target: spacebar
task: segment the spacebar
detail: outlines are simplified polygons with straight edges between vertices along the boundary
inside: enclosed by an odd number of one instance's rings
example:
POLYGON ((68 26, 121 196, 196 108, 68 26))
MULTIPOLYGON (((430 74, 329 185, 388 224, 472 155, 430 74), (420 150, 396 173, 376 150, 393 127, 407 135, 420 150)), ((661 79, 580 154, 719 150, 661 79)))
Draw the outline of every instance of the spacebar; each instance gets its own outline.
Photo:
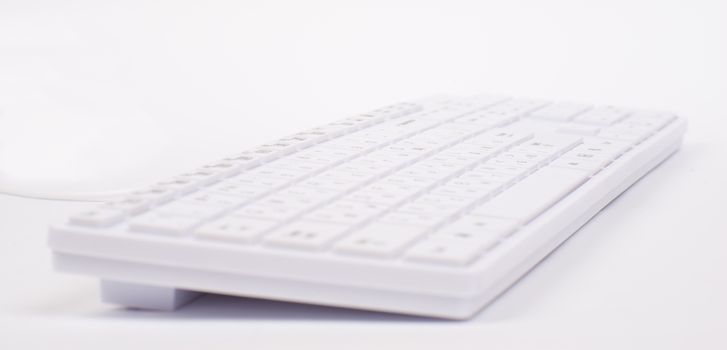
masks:
POLYGON ((474 209, 470 214, 500 217, 514 219, 523 224, 528 222, 550 207, 584 182, 588 176, 588 172, 574 169, 551 167, 544 167, 516 184, 491 200, 474 209))

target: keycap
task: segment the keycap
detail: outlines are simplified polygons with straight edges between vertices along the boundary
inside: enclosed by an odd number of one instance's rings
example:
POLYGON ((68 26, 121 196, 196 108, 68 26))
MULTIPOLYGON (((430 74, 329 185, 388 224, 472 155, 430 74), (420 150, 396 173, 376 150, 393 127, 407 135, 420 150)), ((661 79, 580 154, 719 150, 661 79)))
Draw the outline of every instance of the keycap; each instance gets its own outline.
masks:
POLYGON ((306 219, 317 221, 345 224, 354 227, 382 213, 389 208, 388 206, 380 204, 354 201, 340 200, 311 212, 307 214, 306 219))
POLYGON ((237 216, 275 221, 278 222, 286 222, 304 213, 305 207, 295 206, 273 205, 269 203, 263 203, 257 202, 245 206, 231 213, 232 216, 237 216))
POLYGON ((184 173, 179 176, 191 180, 197 185, 202 186, 210 184, 222 179, 220 174, 209 169, 200 168, 193 171, 184 173))
POLYGON ((483 164, 483 165, 476 167, 469 171, 453 179, 453 181, 468 181, 475 185, 481 183, 486 184, 497 183, 504 186, 514 179, 511 175, 496 172, 496 168, 483 164))
MULTIPOLYGON (((232 163, 236 164, 238 168, 245 169, 250 168, 255 166, 261 164, 262 161, 267 160, 262 157, 252 152, 247 151, 225 157, 223 160, 232 163)), ((272 157, 268 157, 268 159, 272 159, 272 157)))
POLYGON ((172 203, 166 204, 155 209, 152 213, 157 213, 169 216, 181 216, 201 218, 208 218, 216 215, 224 211, 226 207, 218 205, 211 205, 208 203, 197 203, 180 200, 172 203))
POLYGON ((561 127, 557 129, 557 132, 568 134, 587 136, 592 135, 596 135, 602 128, 595 126, 582 125, 574 124, 570 124, 561 127))
POLYGON ((259 239, 265 233, 278 225, 275 221, 241 217, 227 216, 202 225, 193 232, 197 238, 242 243, 251 243, 259 239))
POLYGON ((597 136, 603 139, 611 139, 624 141, 628 141, 633 144, 639 143, 646 139, 651 133, 650 131, 646 130, 638 130, 618 128, 607 128, 600 131, 597 136))
POLYGON ((261 196, 271 191, 267 186, 256 186, 249 184, 242 184, 230 180, 226 180, 219 183, 206 187, 206 192, 235 197, 244 200, 248 200, 248 201, 261 196))
POLYGON ((404 225, 409 225, 433 228, 447 221, 451 217, 445 213, 413 213, 397 210, 381 217, 379 221, 384 223, 404 225))
POLYGON ((509 235, 516 231, 520 224, 516 220, 473 215, 466 215, 456 221, 435 231, 431 234, 431 238, 469 246, 479 251, 484 251, 492 248, 509 235))
POLYGON ((338 242, 334 246, 335 251, 344 254, 378 257, 393 257, 426 232, 428 228, 424 228, 416 226, 377 223, 365 227, 352 233, 338 242))
POLYGON ((122 221, 124 219, 125 215, 124 211, 117 209, 106 207, 98 207, 80 212, 70 217, 69 221, 73 224, 96 227, 103 227, 112 225, 122 221))
POLYGON ((483 199, 497 192, 501 188, 501 184, 497 183, 480 183, 476 186, 467 186, 457 185, 450 181, 430 192, 435 195, 446 196, 451 196, 469 198, 474 200, 483 199))
POLYGON ((406 186, 380 183, 376 182, 360 189, 344 197, 346 200, 387 205, 393 205, 406 200, 423 191, 423 189, 411 186, 406 186))
POLYGON ((244 178, 249 178, 255 180, 261 180, 280 179, 280 184, 293 182, 306 176, 306 174, 311 170, 302 169, 298 170, 292 169, 280 165, 275 161, 246 172, 240 176, 238 182, 242 182, 244 178))
POLYGON ((135 215, 145 211, 149 209, 155 203, 146 196, 136 195, 130 195, 119 199, 106 202, 102 206, 107 209, 119 211, 124 212, 128 214, 135 215))
POLYGON ((224 161, 215 162, 215 163, 208 164, 202 167, 203 170, 207 170, 213 172, 221 178, 230 176, 239 173, 246 168, 240 166, 238 162, 222 160, 224 161))
POLYGON ((484 176, 480 173, 467 172, 462 175, 449 180, 446 184, 459 188, 465 188, 471 191, 478 192, 477 197, 482 197, 481 192, 485 192, 485 194, 490 194, 499 191, 502 187, 502 182, 494 180, 484 176))
POLYGON ((158 183, 157 185, 162 187, 169 188, 176 192, 180 194, 186 194, 202 186, 202 184, 198 181, 192 177, 186 176, 177 176, 177 177, 167 180, 158 183))
POLYGON ((507 236, 515 231, 520 225, 518 221, 510 219, 478 215, 477 211, 473 211, 471 214, 467 214, 455 221, 446 229, 443 231, 456 230, 468 232, 477 233, 485 231, 498 233, 497 234, 501 237, 507 236))
POLYGON ((480 135, 474 137, 464 142, 475 144, 482 144, 496 147, 498 149, 503 150, 508 147, 515 145, 532 138, 533 134, 530 132, 526 132, 514 130, 502 129, 495 129, 495 130, 486 132, 480 135))
POLYGON ((348 231, 349 227, 347 225, 339 224, 318 222, 305 220, 302 220, 295 223, 284 226, 271 233, 264 238, 264 242, 268 245, 272 246, 308 250, 320 250, 326 247, 328 244, 348 231))
POLYGON ((130 197, 142 198, 150 203, 155 204, 159 204, 167 202, 173 199, 178 193, 171 188, 166 187, 157 185, 151 187, 139 190, 134 191, 130 193, 130 197))
POLYGON ((372 177, 364 173, 358 172, 359 176, 355 177, 356 172, 352 171, 331 171, 314 176, 299 183, 300 186, 329 191, 333 191, 345 193, 363 185, 372 177), (357 180, 352 180, 353 177, 357 180))
POLYGON ((298 152, 287 157, 289 159, 307 162, 311 162, 333 166, 334 165, 339 164, 347 159, 351 158, 351 153, 339 150, 340 149, 325 147, 316 147, 298 152))
POLYGON ((187 203, 197 205, 211 206, 215 207, 226 208, 230 208, 245 202, 245 200, 234 196, 223 195, 212 192, 205 191, 201 191, 185 197, 178 202, 181 203, 187 203))
POLYGON ((615 148, 610 148, 585 145, 585 144, 577 147, 563 154, 561 160, 572 160, 587 161, 594 165, 599 169, 604 167, 620 155, 619 150, 615 148))
POLYGON ((239 175, 231 177, 225 180, 227 184, 234 184, 245 187, 263 188, 269 191, 274 191, 283 187, 293 182, 295 178, 271 176, 270 174, 260 173, 243 173, 239 175))
POLYGON ((552 162, 551 166, 555 167, 572 169, 585 171, 589 176, 594 174, 601 170, 607 162, 584 159, 575 158, 571 157, 562 157, 552 162))
POLYGON ((529 174, 527 170, 513 164, 498 164, 489 161, 477 166, 472 169, 470 173, 477 174, 488 174, 494 176, 500 176, 504 184, 508 185, 514 181, 518 181, 525 176, 529 174))
POLYGON ((584 145, 588 147, 593 150, 602 149, 606 152, 612 154, 616 158, 630 149, 632 145, 631 142, 626 141, 622 141, 610 139, 606 139, 594 137, 584 137, 584 145))
POLYGON ((555 167, 545 167, 537 171, 520 182, 514 185, 491 200, 474 209, 473 212, 482 215, 514 219, 522 223, 528 222, 583 183, 588 177, 588 172, 576 169, 555 167))
POLYGON ((303 186, 298 184, 284 189, 278 192, 277 196, 283 197, 304 199, 310 202, 326 202, 334 198, 340 196, 338 192, 321 188, 315 188, 303 186))
POLYGON ((582 143, 582 138, 577 136, 556 134, 557 133, 542 133, 531 139, 524 142, 512 150, 519 151, 524 151, 544 154, 550 156, 554 156, 567 151, 582 143))
POLYGON ((447 265, 464 266, 471 262, 482 252, 481 246, 469 244, 452 239, 443 239, 433 237, 425 240, 415 245, 407 251, 404 255, 406 259, 411 261, 447 265))
POLYGON ((171 213, 154 212, 150 212, 134 218, 129 222, 129 226, 132 231, 136 231, 152 233, 156 233, 181 236, 188 234, 193 228, 202 222, 202 218, 198 217, 171 213))
POLYGON ((468 199, 461 199, 457 202, 454 203, 443 200, 437 200, 432 198, 438 198, 443 199, 452 197, 435 196, 437 195, 427 194, 403 205, 397 209, 397 212, 404 213, 409 213, 417 215, 424 215, 433 217, 452 218, 465 209, 468 202, 468 199))

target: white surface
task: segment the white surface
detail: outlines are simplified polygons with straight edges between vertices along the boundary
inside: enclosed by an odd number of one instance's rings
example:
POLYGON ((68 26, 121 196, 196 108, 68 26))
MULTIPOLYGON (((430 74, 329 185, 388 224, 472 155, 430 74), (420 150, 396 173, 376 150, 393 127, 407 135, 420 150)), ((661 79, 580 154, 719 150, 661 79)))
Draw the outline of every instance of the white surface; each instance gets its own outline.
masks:
POLYGON ((727 143, 724 139, 727 81, 724 11, 721 2, 614 1, 597 5, 577 2, 513 2, 506 4, 412 2, 343 4, 308 1, 297 4, 274 2, 199 5, 172 3, 109 4, 4 2, 0 9, 0 157, 33 160, 31 174, 55 172, 81 184, 85 173, 98 180, 97 187, 142 184, 288 132, 382 104, 436 92, 467 93, 477 91, 601 102, 674 110, 690 118, 690 127, 683 150, 614 202, 543 263, 473 321, 452 323, 288 304, 206 296, 176 314, 126 312, 99 304, 95 280, 51 273, 44 228, 85 204, 0 197, 1 275, 5 287, 0 302, 0 348, 96 347, 121 348, 140 344, 178 348, 291 346, 306 347, 450 347, 455 343, 470 347, 517 348, 724 348, 727 344, 727 264, 724 210, 727 143), (144 171, 127 171, 123 183, 99 175, 132 168, 144 171), (180 142, 189 137, 199 138, 199 143, 180 142))

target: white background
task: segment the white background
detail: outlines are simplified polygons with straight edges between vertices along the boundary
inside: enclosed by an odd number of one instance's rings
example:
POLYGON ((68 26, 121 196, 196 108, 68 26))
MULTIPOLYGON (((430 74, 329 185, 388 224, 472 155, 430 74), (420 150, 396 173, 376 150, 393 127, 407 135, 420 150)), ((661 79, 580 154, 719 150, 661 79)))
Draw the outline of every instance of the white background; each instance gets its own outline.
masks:
POLYGON ((690 128, 681 151, 614 202, 521 281, 470 322, 447 322, 210 295, 174 314, 124 311, 98 302, 94 280, 53 273, 44 235, 47 225, 88 204, 26 199, 0 195, 0 348, 114 348, 163 346, 176 349, 296 347, 343 348, 449 347, 490 348, 727 348, 727 226, 723 214, 727 208, 725 119, 727 111, 727 10, 720 1, 361 1, 249 1, 46 2, 0 1, 0 177, 7 190, 46 191, 62 184, 67 192, 130 189, 281 135, 392 102, 438 93, 464 94, 485 92, 598 102, 677 111, 689 119, 690 128))

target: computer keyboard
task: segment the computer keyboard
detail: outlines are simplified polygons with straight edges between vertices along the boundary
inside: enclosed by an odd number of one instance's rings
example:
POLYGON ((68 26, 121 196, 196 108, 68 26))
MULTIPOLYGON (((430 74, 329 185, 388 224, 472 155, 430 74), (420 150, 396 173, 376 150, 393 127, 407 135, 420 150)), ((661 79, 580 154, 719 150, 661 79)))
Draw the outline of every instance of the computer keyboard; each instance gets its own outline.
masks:
POLYGON ((353 116, 256 147, 80 213, 51 228, 49 238, 57 270, 100 277, 103 300, 135 308, 173 309, 206 292, 457 319, 471 317, 541 260, 620 193, 678 149, 687 124, 672 113, 576 103, 483 95, 463 98, 439 97, 397 104, 353 116))

